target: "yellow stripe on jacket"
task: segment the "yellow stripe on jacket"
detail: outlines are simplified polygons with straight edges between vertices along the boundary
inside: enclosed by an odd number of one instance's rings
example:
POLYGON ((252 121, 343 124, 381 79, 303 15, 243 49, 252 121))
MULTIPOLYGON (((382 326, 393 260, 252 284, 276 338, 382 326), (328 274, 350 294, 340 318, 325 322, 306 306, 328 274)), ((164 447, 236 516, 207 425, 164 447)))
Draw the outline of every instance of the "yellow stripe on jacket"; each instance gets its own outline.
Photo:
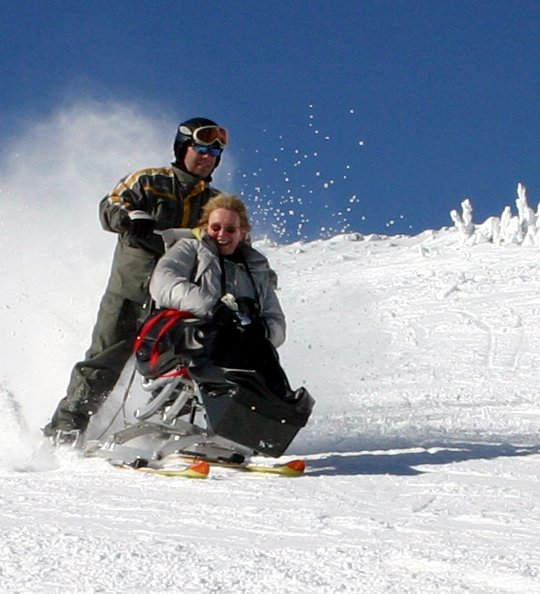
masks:
POLYGON ((181 225, 182 229, 187 227, 191 212, 191 198, 201 193, 205 190, 206 186, 206 182, 204 180, 200 180, 190 194, 185 197, 183 201, 183 211, 181 225))

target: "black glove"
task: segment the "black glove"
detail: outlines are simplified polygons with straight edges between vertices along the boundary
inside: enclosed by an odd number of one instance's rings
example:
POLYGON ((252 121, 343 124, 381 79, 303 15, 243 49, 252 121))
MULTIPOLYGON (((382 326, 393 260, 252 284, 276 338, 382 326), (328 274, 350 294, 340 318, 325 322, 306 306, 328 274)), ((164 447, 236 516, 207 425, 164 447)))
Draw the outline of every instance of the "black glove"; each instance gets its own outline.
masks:
POLYGON ((155 221, 151 219, 138 218, 130 221, 129 232, 132 235, 140 239, 148 239, 153 232, 155 225, 155 221))
POLYGON ((255 300, 248 297, 242 297, 235 299, 238 305, 238 309, 243 315, 248 317, 252 322, 258 319, 260 312, 260 308, 259 304, 255 300))
POLYGON ((260 340, 267 339, 269 338, 269 330, 266 321, 262 318, 258 318, 248 325, 244 327, 244 332, 248 335, 250 339, 256 342, 260 340))
POLYGON ((216 306, 213 311, 212 319, 213 323, 223 327, 235 327, 239 324, 239 319, 236 312, 229 307, 224 303, 220 301, 216 306))

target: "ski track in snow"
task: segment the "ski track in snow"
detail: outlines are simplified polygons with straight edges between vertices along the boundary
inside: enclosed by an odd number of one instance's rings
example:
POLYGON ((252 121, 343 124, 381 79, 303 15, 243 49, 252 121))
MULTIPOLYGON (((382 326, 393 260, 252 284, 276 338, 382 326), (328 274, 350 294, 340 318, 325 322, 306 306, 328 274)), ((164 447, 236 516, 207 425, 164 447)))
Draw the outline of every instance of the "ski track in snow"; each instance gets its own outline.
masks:
MULTIPOLYGON (((0 580, 2 591, 10 594, 121 593, 361 593, 535 594, 540 591, 539 372, 540 272, 538 248, 484 245, 465 247, 455 229, 424 233, 416 237, 360 238, 352 234, 324 241, 286 245, 259 242, 280 276, 280 298, 288 318, 289 338, 280 354, 294 386, 304 382, 318 401, 311 421, 292 445, 285 459, 301 456, 309 463, 306 476, 292 479, 214 468, 207 480, 170 479, 114 469, 102 460, 81 460, 71 451, 29 453, 37 444, 37 426, 25 427, 24 414, 44 423, 68 379, 69 365, 55 380, 58 394, 11 390, 11 369, 3 368, 0 402, 4 459, 0 461, 0 580)), ((44 337, 53 356, 67 343, 86 340, 80 327, 70 328, 69 316, 44 337)), ((22 316, 34 303, 31 294, 25 303, 9 302, 11 316, 22 316)), ((54 303, 55 286, 47 302, 54 303)))

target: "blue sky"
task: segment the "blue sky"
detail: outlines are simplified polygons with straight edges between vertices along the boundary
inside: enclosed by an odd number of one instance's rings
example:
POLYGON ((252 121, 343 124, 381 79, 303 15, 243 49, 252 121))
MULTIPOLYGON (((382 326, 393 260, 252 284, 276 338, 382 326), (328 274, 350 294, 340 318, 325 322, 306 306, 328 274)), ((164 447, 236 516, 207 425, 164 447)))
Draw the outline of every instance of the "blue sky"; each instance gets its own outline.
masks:
MULTIPOLYGON (((368 233, 415 233, 452 224, 448 213, 467 197, 473 201, 476 222, 501 213, 505 205, 514 203, 517 182, 527 185, 532 206, 540 200, 540 1, 409 0, 263 1, 242 0, 197 2, 121 0, 84 2, 20 0, 2 7, 0 111, 0 148, 5 149, 24 123, 45 118, 63 104, 85 98, 130 103, 175 123, 196 114, 212 118, 230 129, 234 171, 229 171, 233 191, 242 194, 250 204, 257 224, 286 240, 324 236, 347 229, 368 233)), ((166 141, 172 145, 174 124, 166 141)))

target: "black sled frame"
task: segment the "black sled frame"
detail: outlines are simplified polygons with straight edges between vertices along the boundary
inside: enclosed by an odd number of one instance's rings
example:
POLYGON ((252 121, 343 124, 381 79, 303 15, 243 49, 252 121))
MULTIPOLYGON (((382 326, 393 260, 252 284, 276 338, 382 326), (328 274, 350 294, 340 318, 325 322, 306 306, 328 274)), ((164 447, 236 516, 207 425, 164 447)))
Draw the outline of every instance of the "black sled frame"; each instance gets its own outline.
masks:
POLYGON ((305 425, 315 402, 303 387, 296 391, 292 400, 285 402, 279 399, 267 389, 256 372, 222 368, 210 365, 200 368, 192 368, 173 377, 142 378, 141 384, 144 391, 151 394, 150 400, 133 414, 136 422, 112 434, 104 443, 88 443, 87 450, 88 455, 104 457, 117 464, 141 465, 173 455, 227 463, 241 463, 256 455, 278 457, 283 454, 301 427, 305 425))

